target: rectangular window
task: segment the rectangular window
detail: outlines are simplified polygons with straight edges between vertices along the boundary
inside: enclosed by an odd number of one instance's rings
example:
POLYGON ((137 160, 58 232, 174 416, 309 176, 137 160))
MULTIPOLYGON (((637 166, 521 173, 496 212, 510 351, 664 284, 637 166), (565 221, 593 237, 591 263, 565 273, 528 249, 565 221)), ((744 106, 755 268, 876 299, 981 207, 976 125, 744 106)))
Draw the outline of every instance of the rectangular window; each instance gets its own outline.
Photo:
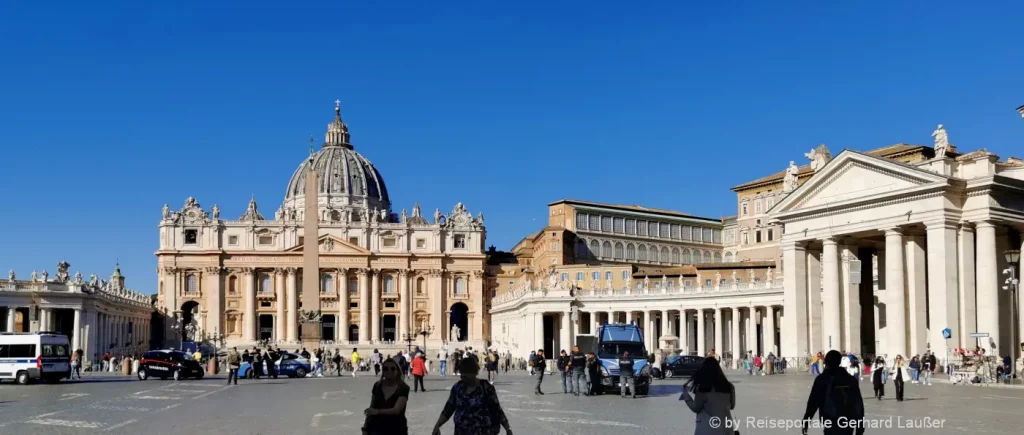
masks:
POLYGON ((768 197, 767 200, 766 212, 770 210, 774 205, 774 197, 768 197))
POLYGON ((416 248, 421 248, 419 249, 425 248, 425 239, 417 239, 416 242, 416 248))
POLYGON ((689 280, 685 280, 684 283, 684 287, 686 287, 688 288, 692 286, 692 282, 689 280))
POLYGON ((611 273, 610 271, 605 273, 605 279, 607 280, 611 280, 612 278, 612 271, 611 273))
POLYGON ((350 308, 358 308, 358 302, 350 302, 350 308))
POLYGON ((747 216, 748 214, 748 204, 747 202, 743 202, 741 206, 741 215, 743 216, 747 216))
POLYGON ((260 303, 260 307, 263 308, 268 308, 272 307, 272 303, 269 301, 261 301, 260 303))
POLYGON ((576 222, 577 230, 583 230, 587 229, 587 214, 577 213, 576 218, 576 222))
POLYGON ((595 271, 596 272, 592 272, 591 277, 592 275, 592 280, 596 281, 600 279, 600 273, 595 271))
POLYGON ((712 229, 708 228, 704 228, 702 237, 704 242, 708 243, 712 242, 713 238, 712 229))
POLYGON ((184 233, 184 243, 187 245, 195 245, 197 242, 197 238, 198 230, 192 229, 187 229, 184 233))
POLYGON ((15 344, 13 345, 4 345, 0 346, 0 358, 36 358, 36 344, 15 344))
POLYGON ((755 243, 760 243, 762 242, 762 238, 761 231, 759 230, 755 232, 755 243))
POLYGON ((702 237, 702 233, 703 235, 702 229, 698 227, 694 227, 692 237, 693 235, 693 241, 697 242, 701 242, 703 240, 702 237))
POLYGON ((273 236, 267 235, 263 235, 258 237, 258 244, 262 246, 268 246, 273 244, 273 236))
POLYGON ((755 203, 755 214, 761 214, 762 212, 762 203, 760 199, 756 199, 754 203, 755 203))
POLYGON ((393 302, 385 302, 385 308, 395 308, 395 303, 393 302))
POLYGON ((713 230, 712 233, 712 241, 715 243, 722 243, 721 238, 721 230, 713 230))
POLYGON ((383 246, 386 247, 394 247, 398 244, 396 238, 392 237, 385 237, 383 240, 383 246))
POLYGON ((670 225, 666 223, 661 223, 660 225, 659 234, 661 238, 665 238, 666 239, 670 238, 670 225))
POLYGON ((561 279, 561 281, 567 281, 568 279, 568 274, 566 273, 562 273, 560 277, 561 279))
POLYGON ((459 249, 465 249, 465 235, 455 235, 454 238, 454 248, 459 249))
POLYGON ((358 293, 358 280, 349 280, 347 285, 348 291, 349 294, 354 295, 358 293))
POLYGON ((629 277, 629 271, 622 271, 622 280, 624 281, 628 279, 629 277))
POLYGON ((708 288, 712 287, 712 280, 710 279, 706 279, 704 285, 704 287, 708 288))
POLYGON ((550 250, 553 251, 558 251, 559 249, 559 243, 556 241, 552 241, 554 242, 550 242, 550 250))
POLYGON ((612 232, 612 217, 602 216, 601 219, 601 231, 604 232, 612 232))
POLYGON ((614 218, 613 221, 613 231, 620 234, 624 233, 624 219, 622 218, 614 218))
POLYGON ((773 241, 774 239, 773 235, 773 231, 772 229, 768 229, 767 232, 767 241, 773 241))
POLYGON ((626 219, 625 224, 625 225, 626 234, 633 235, 637 234, 636 233, 636 221, 633 219, 626 219))
POLYGON ((358 237, 351 237, 350 236, 349 241, 350 244, 358 246, 359 245, 359 241, 358 237))
POLYGON ((588 219, 589 223, 588 226, 588 230, 593 231, 600 231, 600 227, 599 216, 595 215, 588 215, 588 219))
POLYGON ((740 242, 744 245, 750 244, 749 243, 749 239, 748 234, 747 232, 743 232, 741 236, 742 241, 740 242))
POLYGON ((238 244, 238 236, 236 235, 232 235, 228 236, 228 244, 231 246, 237 246, 238 244))
POLYGON ((659 237, 658 227, 658 223, 654 222, 650 222, 648 225, 648 233, 649 237, 659 237))
POLYGON ((584 280, 584 276, 585 277, 583 272, 577 272, 576 276, 576 280, 579 281, 580 281, 584 280))
POLYGON ((692 228, 689 226, 682 226, 681 231, 681 240, 691 240, 691 236, 692 228))
POLYGON ((648 227, 647 222, 645 221, 638 221, 637 224, 638 235, 643 236, 647 236, 648 232, 647 233, 648 227))
POLYGON ((675 224, 671 225, 671 238, 674 239, 679 240, 680 238, 680 226, 675 224))
POLYGON ((667 283, 667 289, 674 289, 674 285, 675 281, 671 280, 668 280, 667 283))

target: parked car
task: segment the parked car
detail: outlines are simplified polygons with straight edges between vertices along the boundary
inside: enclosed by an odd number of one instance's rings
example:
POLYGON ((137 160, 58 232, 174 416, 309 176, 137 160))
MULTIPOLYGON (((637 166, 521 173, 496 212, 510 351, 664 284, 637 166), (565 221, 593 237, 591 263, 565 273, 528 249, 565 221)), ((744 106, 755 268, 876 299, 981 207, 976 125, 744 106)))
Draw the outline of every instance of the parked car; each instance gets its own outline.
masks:
POLYGON ((178 380, 189 378, 202 379, 205 373, 201 364, 193 359, 191 355, 177 350, 158 350, 145 352, 140 360, 140 366, 137 375, 139 380, 146 380, 151 377, 157 377, 163 379, 171 378, 178 380))
MULTIPOLYGON (((294 378, 300 378, 304 377, 312 370, 310 361, 299 354, 284 352, 276 362, 277 372, 279 376, 286 376, 294 378)), ((249 377, 252 368, 249 362, 242 362, 239 367, 238 376, 244 378, 249 377)))
POLYGON ((662 366, 662 375, 666 378, 692 376, 702 365, 704 358, 699 356, 687 355, 674 355, 666 358, 662 366))

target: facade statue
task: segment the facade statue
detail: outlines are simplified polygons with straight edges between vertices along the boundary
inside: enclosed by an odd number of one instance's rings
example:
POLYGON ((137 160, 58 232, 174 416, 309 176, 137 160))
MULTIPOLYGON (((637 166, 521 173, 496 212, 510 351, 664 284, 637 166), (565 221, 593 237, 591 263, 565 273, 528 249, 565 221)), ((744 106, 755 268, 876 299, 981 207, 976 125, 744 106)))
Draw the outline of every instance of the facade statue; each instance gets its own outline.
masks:
POLYGON ((592 291, 596 291, 597 287, 597 282, 596 280, 592 280, 591 283, 591 289, 592 291))
POLYGON ((61 282, 66 282, 70 280, 70 274, 69 272, 70 264, 63 260, 57 264, 57 273, 54 281, 61 282))
POLYGON ((359 210, 361 221, 369 223, 368 209, 364 208, 359 209, 359 210))
POLYGON ((795 191, 799 187, 798 178, 799 168, 796 166, 794 161, 790 161, 790 162, 783 180, 783 193, 789 193, 795 191))
POLYGON ((440 224, 441 222, 441 213, 439 210, 439 208, 436 208, 434 214, 434 223, 436 224, 440 224))
POLYGON ((32 282, 37 282, 38 280, 38 274, 36 270, 31 271, 30 280, 32 282))
POLYGON ((185 206, 185 208, 189 208, 198 207, 198 205, 197 200, 193 197, 191 196, 186 199, 185 206))
POLYGON ((942 124, 939 124, 936 130, 931 134, 934 138, 934 146, 936 157, 945 157, 947 153, 955 151, 955 149, 949 142, 948 135, 942 124))
POLYGON ((557 282, 558 276, 552 271, 549 276, 549 283, 548 288, 551 289, 555 288, 557 286, 557 282))
POLYGON ((401 222, 403 223, 407 222, 408 216, 406 209, 403 209, 401 213, 401 222))
POLYGON ((98 283, 98 278, 95 274, 91 274, 90 276, 89 285, 94 288, 98 286, 99 282, 98 283))
POLYGON ((606 288, 610 290, 613 289, 613 282, 611 277, 608 277, 606 280, 606 288))
POLYGON ((184 326, 183 337, 183 341, 194 341, 195 334, 197 328, 195 324, 195 320, 193 317, 193 321, 189 323, 184 326))
POLYGON ((631 274, 627 274, 625 285, 625 288, 629 289, 632 288, 632 278, 631 274))
POLYGON ((81 284, 83 281, 83 276, 81 272, 79 270, 75 275, 75 282, 81 284))
POLYGON ((770 283, 773 281, 773 269, 769 268, 770 269, 767 269, 765 273, 766 275, 766 280, 769 284, 770 283))
POLYGON ((458 325, 452 325, 452 327, 450 331, 449 341, 454 342, 458 342, 460 337, 460 331, 461 331, 458 325))
POLYGON ((749 269, 748 272, 748 277, 749 281, 751 284, 755 282, 756 278, 754 269, 749 269))
POLYGON ((385 209, 381 209, 379 213, 380 213, 380 222, 385 223, 389 222, 388 221, 388 211, 385 209))
POLYGON ((649 277, 645 275, 643 282, 643 288, 645 289, 649 289, 650 287, 650 281, 649 277))
POLYGON ((477 217, 478 224, 482 226, 484 223, 484 217, 481 211, 478 214, 478 219, 477 217))
POLYGON ((41 282, 48 282, 48 279, 49 275, 46 269, 45 271, 45 268, 41 274, 41 282))
POLYGON ((701 274, 698 272, 696 275, 696 287, 703 287, 704 285, 704 283, 701 274))
POLYGON ((716 271, 714 278, 713 286, 717 288, 720 284, 722 280, 722 276, 721 276, 720 272, 716 271))
POLYGON ((12 283, 15 281, 16 277, 15 271, 12 269, 10 269, 8 277, 10 282, 12 283))
POLYGON ((831 153, 823 143, 816 148, 805 154, 805 156, 811 161, 810 165, 812 170, 816 172, 825 166, 832 158, 831 153))
POLYGON ((165 203, 162 210, 162 218, 166 220, 170 218, 170 214, 169 205, 165 203))
POLYGON ((213 218, 215 220, 219 220, 220 212, 219 206, 215 204, 214 204, 211 209, 213 218))
POLYGON ((739 284, 739 279, 737 273, 738 272, 734 269, 731 274, 731 279, 734 284, 739 284))

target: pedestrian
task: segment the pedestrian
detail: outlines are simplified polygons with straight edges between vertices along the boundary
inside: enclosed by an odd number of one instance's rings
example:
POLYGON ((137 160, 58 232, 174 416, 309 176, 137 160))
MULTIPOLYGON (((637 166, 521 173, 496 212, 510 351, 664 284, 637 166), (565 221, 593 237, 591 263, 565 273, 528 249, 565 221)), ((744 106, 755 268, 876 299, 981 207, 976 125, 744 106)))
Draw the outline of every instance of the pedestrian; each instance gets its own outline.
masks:
POLYGON ((311 356, 311 354, 303 347, 300 352, 298 352, 302 357, 308 360, 311 356))
POLYGON ((923 368, 924 378, 921 382, 922 384, 931 385, 931 380, 937 365, 937 360, 933 352, 928 352, 924 358, 925 360, 925 364, 923 364, 923 368))
POLYGON ((375 376, 379 376, 381 368, 380 366, 382 357, 378 349, 374 349, 373 353, 371 355, 370 360, 370 364, 373 368, 375 376))
POLYGON ((904 401, 904 395, 905 381, 909 380, 908 371, 903 358, 901 355, 897 355, 891 370, 891 374, 893 378, 896 392, 896 400, 900 402, 904 401))
POLYGON ((885 363, 882 357, 876 357, 876 358, 872 368, 873 369, 871 374, 874 394, 877 400, 881 400, 884 396, 885 374, 885 363))
MULTIPOLYGON (((634 361, 628 351, 624 351, 622 355, 618 360, 619 372, 620 394, 621 398, 625 398, 627 389, 631 391, 632 398, 636 399, 636 390, 634 372, 634 361)), ((714 361, 718 361, 713 357, 707 357, 714 361)))
POLYGON ((684 384, 681 398, 693 412, 697 414, 695 434, 700 435, 732 435, 736 428, 726 424, 719 424, 724 421, 732 421, 731 409, 734 409, 736 400, 734 387, 726 378, 717 359, 713 357, 707 357, 693 376, 684 384))
POLYGON ((268 347, 264 354, 264 360, 267 361, 267 376, 272 378, 276 380, 278 376, 276 364, 277 364, 278 356, 276 352, 272 348, 268 347))
POLYGON ((81 379, 81 365, 82 357, 81 359, 82 352, 81 348, 72 353, 70 364, 71 366, 71 374, 70 379, 74 380, 77 373, 78 379, 81 379))
POLYGON ((257 380, 261 378, 263 371, 263 367, 264 367, 262 354, 258 350, 254 348, 251 354, 253 361, 252 371, 253 377, 257 380))
POLYGON ((921 367, 920 363, 920 359, 918 355, 914 355, 909 364, 909 369, 911 377, 911 383, 916 384, 919 382, 919 372, 921 367))
POLYGON ((227 385, 237 385, 237 378, 238 372, 240 365, 240 356, 237 351, 237 346, 228 353, 227 358, 227 362, 229 370, 228 377, 227 385))
POLYGON ((449 355, 447 345, 443 345, 440 350, 438 354, 439 368, 439 372, 442 377, 446 377, 447 373, 447 368, 449 355))
POLYGON ((488 376, 488 382, 495 382, 499 372, 498 361, 498 356, 496 352, 492 350, 488 350, 485 358, 487 366, 488 376))
POLYGON ((351 357, 352 369, 352 378, 357 376, 356 372, 358 371, 359 365, 359 355, 356 348, 353 348, 351 357))
POLYGON ((533 355, 532 366, 537 375, 537 380, 535 392, 536 395, 544 395, 541 389, 542 382, 545 374, 546 362, 544 358, 544 349, 540 349, 533 355))
POLYGON ((342 368, 343 360, 341 356, 340 350, 336 350, 333 355, 333 359, 332 361, 338 377, 340 377, 342 372, 342 368))
POLYGON ((477 378, 479 368, 477 360, 467 357, 459 362, 460 381, 453 385, 448 399, 432 431, 432 435, 440 435, 440 428, 450 419, 454 416, 454 435, 498 435, 503 426, 507 435, 512 435, 509 422, 500 404, 495 388, 488 382, 477 378))
POLYGON ((400 369, 394 360, 386 360, 381 364, 382 376, 372 387, 370 407, 364 410, 365 419, 361 434, 368 435, 408 435, 408 425, 405 412, 409 394, 409 388, 401 378, 400 369))
POLYGON ((426 392, 424 384, 424 376, 427 374, 425 357, 421 352, 413 358, 411 365, 411 370, 414 382, 414 387, 413 391, 416 392, 419 390, 426 392))
POLYGON ((527 362, 530 369, 530 374, 532 377, 535 373, 535 370, 534 365, 536 357, 536 353, 535 351, 531 351, 527 362))
POLYGON ((579 397, 582 391, 582 387, 586 386, 586 381, 584 381, 586 374, 587 357, 580 351, 578 346, 574 346, 573 349, 568 366, 572 373, 572 377, 574 381, 575 391, 575 396, 579 397), (583 382, 581 386, 581 381, 583 382))
POLYGON ((846 435, 853 434, 862 435, 864 431, 864 405, 857 380, 840 366, 843 356, 839 351, 831 350, 824 357, 825 367, 821 374, 815 378, 808 400, 801 430, 803 435, 807 434, 809 421, 817 413, 827 435, 846 435))
POLYGON ((556 367, 559 372, 563 389, 563 394, 573 393, 571 378, 568 367, 569 357, 564 349, 560 351, 560 355, 556 361, 556 367))
POLYGON ((763 374, 761 370, 763 363, 762 357, 759 353, 758 355, 754 357, 754 370, 755 370, 754 374, 757 375, 761 375, 763 374))
POLYGON ((596 386, 599 382, 599 365, 596 356, 592 351, 587 354, 586 367, 586 378, 588 386, 587 395, 592 396, 596 395, 596 386))

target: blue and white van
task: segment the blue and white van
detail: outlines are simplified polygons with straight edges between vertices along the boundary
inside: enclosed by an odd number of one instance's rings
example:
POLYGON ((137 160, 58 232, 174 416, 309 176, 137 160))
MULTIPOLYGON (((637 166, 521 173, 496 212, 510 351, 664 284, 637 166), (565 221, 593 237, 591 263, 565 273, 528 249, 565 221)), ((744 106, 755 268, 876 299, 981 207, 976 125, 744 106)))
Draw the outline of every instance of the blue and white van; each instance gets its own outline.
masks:
POLYGON ((22 385, 28 384, 33 380, 40 379, 52 383, 58 382, 62 379, 70 377, 70 368, 71 352, 68 336, 51 332, 11 333, 0 333, 0 380, 11 379, 22 385))
POLYGON ((648 395, 651 380, 650 365, 647 360, 647 351, 644 344, 642 328, 634 324, 604 324, 599 327, 593 349, 598 359, 600 381, 598 391, 609 390, 617 393, 619 389, 619 372, 618 359, 625 351, 629 351, 634 361, 633 371, 636 394, 641 395, 648 395))

